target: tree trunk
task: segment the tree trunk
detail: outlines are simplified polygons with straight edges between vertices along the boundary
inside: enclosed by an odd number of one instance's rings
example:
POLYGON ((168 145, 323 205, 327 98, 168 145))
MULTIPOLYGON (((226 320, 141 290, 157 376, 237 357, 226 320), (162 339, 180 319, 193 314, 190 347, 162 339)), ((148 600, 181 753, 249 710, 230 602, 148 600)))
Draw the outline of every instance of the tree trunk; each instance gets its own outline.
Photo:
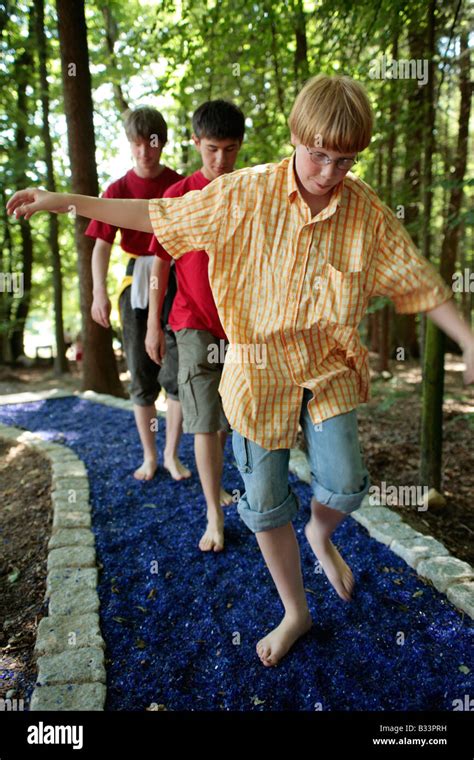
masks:
MULTIPOLYGON (((444 355, 445 335, 431 321, 427 320, 424 374, 424 388, 422 413, 421 472, 422 483, 441 491, 442 439, 444 369, 444 355)), ((463 184, 467 162, 468 134, 471 102, 470 61, 467 30, 462 30, 460 37, 460 109, 456 160, 454 176, 455 184, 450 193, 449 213, 445 223, 441 254, 441 274, 448 284, 452 284, 452 276, 455 270, 459 238, 460 226, 451 224, 458 215, 461 209, 463 193, 463 184)))
MULTIPOLYGON (((11 319, 12 300, 11 296, 6 289, 0 289, 0 364, 6 364, 12 361, 10 337, 11 319)), ((0 272, 12 272, 12 244, 9 218, 5 211, 7 202, 4 187, 0 187, 2 209, 3 235, 3 239, 0 243, 0 272)))
POLYGON ((305 82, 309 77, 309 67, 307 55, 306 18, 303 4, 303 0, 293 0, 294 29, 296 46, 294 58, 294 70, 296 91, 299 92, 305 82))
MULTIPOLYGON (((71 186, 74 193, 98 196, 98 183, 95 159, 95 141, 93 123, 93 112, 86 26, 83 0, 77 0, 73 3, 63 0, 56 0, 64 97, 64 107, 67 124, 68 146, 71 168, 71 186)), ((105 329, 93 321, 91 315, 92 293, 92 282, 91 261, 93 240, 83 235, 88 221, 80 216, 75 218, 75 238, 78 251, 83 350, 83 369, 82 388, 124 397, 112 346, 112 329, 105 329)))
MULTIPOLYGON (((105 25, 105 38, 110 65, 115 71, 118 69, 117 60, 114 49, 118 36, 117 24, 110 8, 105 4, 102 9, 105 25)), ((114 80, 113 85, 114 98, 118 112, 121 116, 129 107, 122 90, 121 85, 114 80)))
MULTIPOLYGON (((27 86, 31 84, 31 74, 33 66, 33 59, 30 51, 32 44, 32 28, 33 16, 30 8, 29 19, 29 32, 25 48, 16 61, 15 81, 17 82, 17 124, 15 137, 17 158, 19 163, 19 169, 15 179, 16 188, 24 188, 30 184, 27 177, 26 172, 28 161, 28 140, 27 136, 28 112, 28 100, 26 92, 27 86)), ((23 293, 17 302, 16 309, 12 309, 13 325, 10 342, 11 354, 14 361, 20 356, 24 354, 24 330, 29 311, 31 299, 32 268, 33 260, 33 244, 30 225, 29 221, 21 220, 20 225, 22 260, 23 293)))
POLYGON ((286 119, 285 100, 283 83, 282 82, 279 61, 279 51, 277 35, 277 30, 275 16, 271 2, 268 5, 268 11, 270 18, 270 27, 272 44, 271 45, 271 51, 275 81, 275 85, 278 105, 281 113, 286 119))
MULTIPOLYGON (((415 244, 419 247, 419 206, 421 199, 421 154, 419 146, 423 144, 423 121, 424 87, 420 87, 417 82, 407 80, 406 85, 408 93, 408 117, 406 121, 407 128, 404 180, 406 190, 405 211, 405 225, 415 244)), ((400 315, 396 314, 394 319, 397 345, 404 346, 408 355, 417 359, 420 355, 420 348, 417 335, 416 324, 416 314, 400 315)), ((426 28, 418 19, 414 17, 409 33, 409 40, 410 58, 421 61, 424 57, 426 28)))
MULTIPOLYGON (((436 14, 437 0, 430 0, 428 12, 428 45, 426 57, 428 61, 428 80, 426 84, 425 101, 425 112, 426 116, 424 142, 423 206, 422 233, 422 252, 426 259, 431 259, 431 224, 433 197, 432 183, 433 179, 433 157, 436 147, 435 128, 436 124, 435 95, 435 88, 436 68, 434 64, 436 52, 436 14)), ((420 318, 420 350, 423 358, 425 354, 426 315, 421 313, 420 318)))
MULTIPOLYGON (((44 28, 44 0, 34 0, 36 33, 39 63, 40 92, 42 111, 42 126, 41 130, 44 147, 46 170, 46 185, 48 190, 55 192, 56 188, 54 175, 52 142, 49 126, 49 114, 50 108, 49 89, 47 77, 47 46, 44 28)), ((56 352, 54 363, 55 374, 60 375, 70 371, 66 355, 66 348, 64 336, 61 262, 58 237, 58 215, 49 213, 49 226, 48 237, 52 260, 55 328, 56 352)))

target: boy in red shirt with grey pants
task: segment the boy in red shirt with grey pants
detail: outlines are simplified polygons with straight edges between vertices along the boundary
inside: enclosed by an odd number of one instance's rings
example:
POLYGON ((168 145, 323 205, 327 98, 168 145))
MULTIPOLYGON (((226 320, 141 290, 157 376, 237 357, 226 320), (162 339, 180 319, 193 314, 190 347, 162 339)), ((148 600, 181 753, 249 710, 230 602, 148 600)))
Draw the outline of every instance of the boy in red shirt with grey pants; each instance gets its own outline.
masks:
MULTIPOLYGON (((146 354, 144 343, 148 311, 148 289, 149 273, 153 259, 148 250, 153 235, 121 227, 121 249, 129 256, 125 276, 119 292, 119 306, 126 359, 131 376, 131 395, 134 406, 135 421, 143 449, 143 464, 133 473, 137 480, 151 480, 157 468, 157 458, 155 434, 155 402, 162 386, 167 392, 166 444, 164 452, 164 465, 174 479, 179 480, 190 476, 190 471, 182 465, 177 455, 182 429, 182 417, 177 388, 177 350, 173 334, 167 331, 167 359, 161 368, 146 354)), ((147 199, 163 196, 164 191, 182 177, 178 173, 160 163, 161 152, 167 140, 167 126, 162 114, 152 107, 143 106, 127 113, 124 124, 135 166, 122 177, 108 186, 103 194, 104 198, 128 198, 147 199)), ((111 250, 118 228, 92 219, 85 234, 96 239, 92 257, 93 291, 92 318, 106 329, 110 327, 111 302, 108 296, 106 282, 111 250)), ((162 317, 165 325, 176 289, 174 275, 170 279, 162 317)))
MULTIPOLYGON (((224 517, 222 506, 231 503, 232 497, 222 489, 223 450, 230 427, 222 408, 221 398, 218 391, 224 358, 220 349, 225 350, 227 339, 219 317, 209 283, 208 268, 209 259, 205 251, 191 251, 175 262, 177 291, 169 317, 169 324, 176 336, 179 360, 178 386, 183 415, 183 432, 194 434, 196 462, 207 506, 207 526, 198 546, 203 551, 221 551, 224 546, 224 517), (216 363, 213 353, 220 359, 216 363)), ((222 99, 203 103, 193 115, 193 140, 202 158, 202 168, 166 190, 163 197, 180 197, 193 190, 201 190, 219 176, 232 172, 244 135, 245 123, 243 114, 235 105, 222 99)), ((165 359, 165 334, 161 326, 162 309, 172 259, 154 237, 151 250, 157 254, 152 270, 146 349, 153 361, 160 363, 165 359)))

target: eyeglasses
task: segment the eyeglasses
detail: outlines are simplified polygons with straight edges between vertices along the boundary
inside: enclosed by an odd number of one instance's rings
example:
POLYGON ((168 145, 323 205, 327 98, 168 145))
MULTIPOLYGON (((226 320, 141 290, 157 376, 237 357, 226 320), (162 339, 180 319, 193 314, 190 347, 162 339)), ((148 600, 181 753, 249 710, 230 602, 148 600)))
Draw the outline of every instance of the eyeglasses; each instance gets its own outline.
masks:
POLYGON ((358 160, 357 158, 347 158, 331 159, 330 157, 323 153, 315 151, 311 151, 306 146, 306 149, 313 163, 319 166, 325 166, 335 162, 337 171, 345 172, 351 169, 358 160))

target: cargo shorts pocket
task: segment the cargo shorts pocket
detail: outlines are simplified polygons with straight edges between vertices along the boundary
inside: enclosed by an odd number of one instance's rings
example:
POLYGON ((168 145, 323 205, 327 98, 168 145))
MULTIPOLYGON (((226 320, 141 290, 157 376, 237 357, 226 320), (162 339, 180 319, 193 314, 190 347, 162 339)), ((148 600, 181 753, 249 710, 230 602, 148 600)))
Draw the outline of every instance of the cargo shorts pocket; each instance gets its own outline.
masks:
POLYGON ((238 470, 242 473, 251 473, 253 470, 253 465, 251 447, 249 441, 234 430, 232 436, 232 442, 233 450, 238 470))
POLYGON ((179 398, 183 408, 183 414, 187 416, 197 416, 198 410, 196 401, 192 385, 192 367, 183 367, 178 370, 177 378, 179 398))

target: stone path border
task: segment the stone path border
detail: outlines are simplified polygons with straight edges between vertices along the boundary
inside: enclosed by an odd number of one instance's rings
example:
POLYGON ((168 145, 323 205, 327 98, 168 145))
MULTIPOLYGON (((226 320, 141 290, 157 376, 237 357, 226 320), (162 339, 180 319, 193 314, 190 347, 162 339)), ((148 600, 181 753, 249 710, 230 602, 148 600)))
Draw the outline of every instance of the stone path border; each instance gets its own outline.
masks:
MULTIPOLYGON (((38 667, 38 680, 31 699, 30 711, 49 710, 103 710, 106 696, 104 656, 105 645, 99 629, 99 600, 97 592, 98 573, 96 562, 89 499, 89 484, 85 466, 72 450, 65 446, 45 441, 36 434, 0 424, 0 437, 36 447, 52 461, 53 492, 52 497, 54 511, 52 536, 48 545, 48 571, 46 596, 49 600, 49 615, 40 621, 35 648, 38 667)), ((415 530, 401 520, 401 516, 382 505, 371 505, 367 496, 365 502, 351 517, 365 527, 373 538, 385 544, 421 576, 428 579, 458 609, 474 619, 474 569, 467 563, 452 556, 440 542, 415 530)), ((0 405, 74 396, 121 409, 134 410, 130 400, 90 391, 75 393, 54 389, 50 391, 19 393, 0 397, 0 405)), ((309 464, 305 452, 293 448, 290 453, 290 470, 301 480, 309 484, 311 480, 309 464)), ((164 410, 158 407, 157 416, 165 416, 164 410)))
POLYGON ((39 623, 34 651, 37 661, 38 675, 29 706, 30 711, 103 711, 106 695, 106 674, 104 660, 105 643, 100 632, 99 621, 98 572, 94 545, 95 541, 91 526, 91 509, 89 501, 89 482, 85 466, 72 450, 66 446, 46 441, 36 434, 13 427, 0 424, 0 437, 13 444, 18 443, 33 447, 49 459, 52 466, 53 529, 48 545, 46 598, 49 602, 47 615, 39 623))
MULTIPOLYGON (((36 685, 31 697, 29 711, 53 711, 104 710, 106 694, 106 676, 104 660, 105 643, 100 632, 99 621, 98 572, 95 553, 95 539, 91 527, 91 507, 89 501, 89 482, 85 465, 68 446, 46 441, 36 434, 0 423, 0 437, 12 443, 16 442, 35 447, 49 459, 52 465, 53 530, 48 546, 46 598, 49 602, 48 615, 40 621, 34 652, 37 659, 38 672, 36 685)), ((90 391, 77 393, 56 389, 8 394, 0 397, 0 406, 74 396, 133 412, 133 403, 129 400, 90 391)), ((166 413, 162 407, 158 406, 156 415, 164 417, 166 413)))
MULTIPOLYGON (((367 495, 360 508, 350 516, 368 530, 371 537, 386 545, 416 571, 418 575, 431 581, 436 589, 447 596, 448 600, 461 611, 474 619, 474 570, 471 565, 451 555, 443 544, 431 537, 420 533, 404 522, 399 514, 380 504, 375 505, 371 504, 367 495)), ((303 451, 294 449, 290 454, 290 470, 301 480, 309 484, 311 480, 310 469, 306 455, 303 451)))

